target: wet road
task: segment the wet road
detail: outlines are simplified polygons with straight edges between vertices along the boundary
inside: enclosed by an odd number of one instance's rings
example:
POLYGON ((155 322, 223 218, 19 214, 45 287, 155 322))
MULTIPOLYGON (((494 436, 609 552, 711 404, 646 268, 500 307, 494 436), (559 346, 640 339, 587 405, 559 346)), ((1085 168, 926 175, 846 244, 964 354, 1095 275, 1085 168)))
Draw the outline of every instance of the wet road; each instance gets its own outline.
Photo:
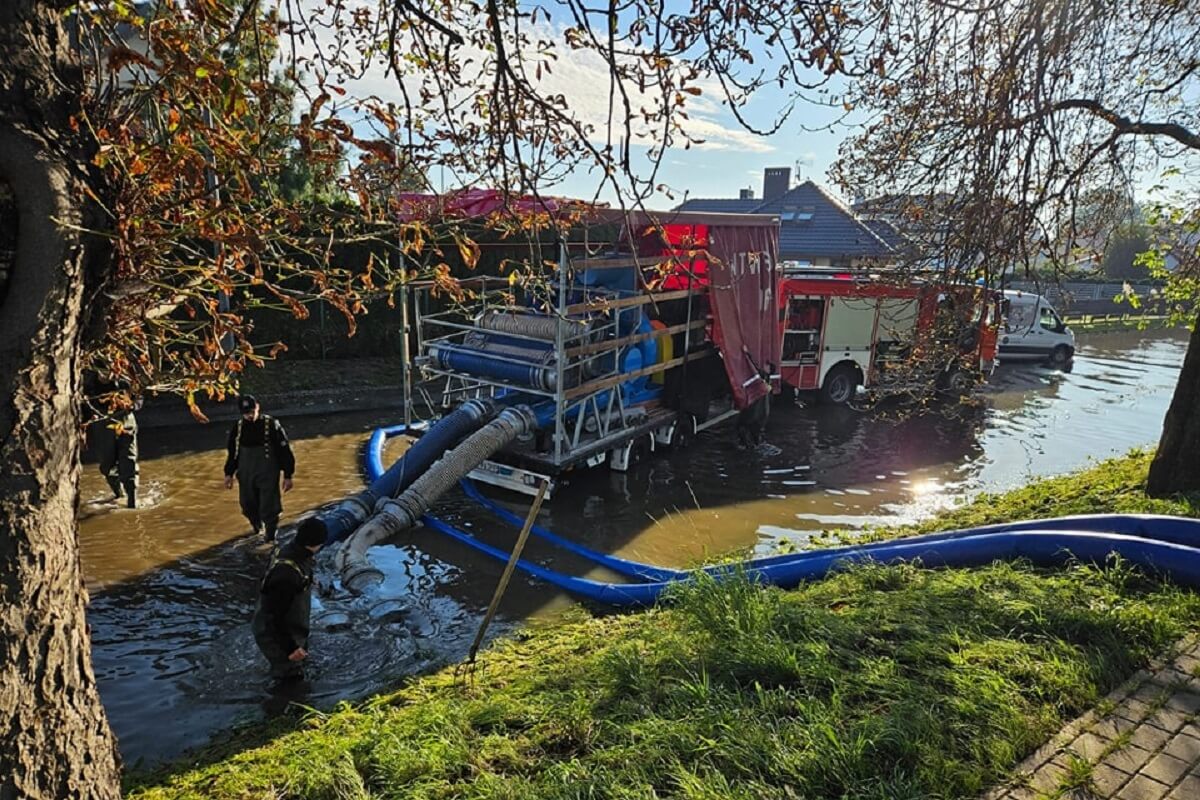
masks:
MULTIPOLYGON (((739 547, 772 552, 782 539, 800 544, 815 530, 918 519, 967 495, 1009 488, 1157 441, 1187 342, 1182 333, 1135 332, 1083 335, 1071 373, 1034 366, 1001 366, 976 407, 945 407, 921 414, 775 407, 767 439, 781 451, 768 457, 735 448, 730 430, 709 431, 685 451, 659 456, 626 475, 597 469, 561 489, 543 509, 540 523, 589 546, 644 561, 680 567, 739 547)), ((208 741, 216 730, 272 712, 281 701, 266 692, 264 671, 247 624, 268 550, 250 539, 233 493, 220 488, 225 426, 211 425, 142 433, 144 508, 128 512, 102 502, 108 490, 92 465, 85 465, 80 545, 90 589, 95 664, 104 701, 127 761, 167 759, 208 741)), ((319 598, 308 704, 324 706, 394 685, 400 677, 463 658, 502 568, 426 531, 417 531, 392 546, 375 548, 370 555, 388 576, 380 597, 405 598, 406 611, 389 602, 354 600, 336 593, 319 598)), ((359 455, 369 429, 395 420, 360 413, 285 421, 297 452, 296 490, 285 496, 285 521, 361 486, 359 455)), ((514 623, 552 619, 572 601, 517 574, 491 632, 501 634, 514 623)), ((510 545, 514 534, 454 495, 438 508, 440 514, 500 546, 510 545)), ((609 577, 531 540, 526 556, 573 574, 609 577)), ((520 512, 524 503, 508 496, 499 498, 520 512)))

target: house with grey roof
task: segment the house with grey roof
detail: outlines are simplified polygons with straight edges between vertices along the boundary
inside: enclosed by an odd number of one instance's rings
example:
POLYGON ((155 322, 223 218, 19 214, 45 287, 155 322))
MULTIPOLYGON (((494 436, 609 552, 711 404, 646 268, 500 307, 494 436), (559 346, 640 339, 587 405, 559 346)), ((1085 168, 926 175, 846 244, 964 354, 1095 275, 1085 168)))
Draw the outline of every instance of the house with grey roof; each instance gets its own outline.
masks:
POLYGON ((779 259, 805 266, 851 267, 886 263, 896 260, 904 239, 895 228, 881 220, 868 223, 860 219, 841 202, 811 180, 790 187, 790 168, 768 168, 764 174, 763 199, 754 198, 752 190, 742 190, 740 198, 699 198, 686 200, 675 210, 732 213, 776 214, 780 219, 779 259))

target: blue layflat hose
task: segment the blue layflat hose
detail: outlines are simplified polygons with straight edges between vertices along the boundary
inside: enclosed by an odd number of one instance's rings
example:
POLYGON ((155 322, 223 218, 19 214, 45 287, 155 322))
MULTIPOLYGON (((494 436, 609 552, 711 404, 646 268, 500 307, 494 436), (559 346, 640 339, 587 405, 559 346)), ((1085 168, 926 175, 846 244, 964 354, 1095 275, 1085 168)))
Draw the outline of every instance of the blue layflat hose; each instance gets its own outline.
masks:
MULTIPOLYGON (((1057 566, 1074 561, 1102 562, 1114 553, 1143 568, 1164 573, 1178 583, 1200 589, 1200 550, 1187 546, 1122 535, 1090 532, 1029 530, 1016 532, 984 534, 937 542, 881 542, 842 552, 813 551, 784 562, 761 566, 752 562, 723 566, 711 575, 721 581, 742 571, 752 580, 789 589, 805 581, 820 579, 843 566, 859 563, 892 564, 919 560, 923 566, 963 567, 984 565, 999 560, 1024 558, 1039 566, 1057 566)), ((656 603, 665 590, 688 579, 629 584, 605 583, 564 575, 519 558, 516 566, 529 574, 569 592, 603 604, 618 607, 644 606, 656 603)), ((433 516, 422 517, 423 524, 499 561, 507 562, 509 553, 489 545, 433 516)))
MULTIPOLYGON (((868 562, 891 563, 918 559, 928 566, 973 566, 1001 559, 1025 558, 1039 565, 1059 565, 1072 559, 1100 562, 1115 553, 1144 568, 1162 572, 1181 584, 1200 588, 1200 520, 1150 515, 1102 514, 1008 523, 865 544, 765 557, 730 565, 714 565, 702 570, 720 580, 740 570, 754 579, 785 588, 826 575, 841 564, 868 562)), ((566 540, 537 525, 530 531, 548 541, 609 568, 645 582, 630 584, 606 583, 565 575, 521 558, 516 566, 529 574, 572 593, 612 606, 652 605, 668 586, 687 579, 694 573, 657 567, 599 553, 566 540)), ((498 560, 507 562, 509 553, 485 543, 442 520, 427 514, 422 519, 423 524, 498 560)), ((380 444, 367 447, 366 463, 368 477, 382 473, 382 442, 389 433, 403 428, 380 429, 380 444)), ((464 480, 469 497, 484 499, 483 506, 508 522, 523 523, 516 515, 488 500, 464 480)))
MULTIPOLYGON (((625 559, 596 551, 557 535, 542 526, 535 524, 530 529, 531 533, 548 542, 620 574, 648 581, 667 581, 685 578, 689 575, 687 571, 665 568, 625 559)), ((467 497, 502 520, 518 528, 524 527, 523 518, 485 497, 470 479, 462 479, 460 485, 467 497)))
MULTIPOLYGON (((530 532, 546 541, 610 569, 617 573, 644 580, 674 580, 687 577, 689 573, 685 571, 661 567, 628 560, 595 551, 559 536, 539 525, 534 525, 530 532)), ((370 438, 364 455, 365 469, 368 480, 373 483, 384 473, 382 455, 386 439, 405 430, 404 425, 377 429, 370 438)), ((464 479, 460 485, 469 498, 494 514, 519 528, 525 523, 523 519, 486 498, 470 480, 464 479)))
MULTIPOLYGON (((1121 534, 1196 547, 1200 546, 1200 520, 1187 518, 1153 515, 1097 514, 996 524, 969 529, 945 531, 903 538, 905 542, 945 541, 983 533, 996 533, 1032 530, 1066 530, 1121 534)), ((549 542, 620 574, 644 580, 671 580, 689 576, 690 571, 665 568, 603 554, 561 537, 535 524, 530 532, 549 542)), ((486 497, 472 481, 465 479, 460 482, 465 494, 483 508, 504 521, 518 528, 524 526, 523 518, 486 497)), ((798 552, 755 559, 752 563, 764 567, 797 559, 798 552)), ((849 545, 841 547, 823 548, 823 552, 847 552, 857 549, 861 545, 849 545)), ((721 564, 702 568, 711 573, 725 569, 721 564)))

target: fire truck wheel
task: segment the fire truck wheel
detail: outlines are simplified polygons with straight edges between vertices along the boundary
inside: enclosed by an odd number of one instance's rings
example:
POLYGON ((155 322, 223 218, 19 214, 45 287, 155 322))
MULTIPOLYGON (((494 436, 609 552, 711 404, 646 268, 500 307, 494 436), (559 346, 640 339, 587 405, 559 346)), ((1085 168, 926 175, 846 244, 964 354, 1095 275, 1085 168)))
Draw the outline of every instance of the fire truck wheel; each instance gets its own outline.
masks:
POLYGON ((1052 350, 1048 358, 1050 364, 1056 367, 1060 367, 1068 363, 1071 359, 1073 355, 1073 350, 1067 345, 1060 344, 1052 350))
POLYGON ((857 370, 847 364, 843 364, 836 367, 828 373, 820 391, 820 399, 823 404, 836 405, 845 405, 853 398, 859 383, 857 370))
POLYGON ((963 397, 970 394, 974 384, 974 380, 968 369, 956 368, 945 374, 940 382, 942 386, 942 393, 949 396, 963 397))

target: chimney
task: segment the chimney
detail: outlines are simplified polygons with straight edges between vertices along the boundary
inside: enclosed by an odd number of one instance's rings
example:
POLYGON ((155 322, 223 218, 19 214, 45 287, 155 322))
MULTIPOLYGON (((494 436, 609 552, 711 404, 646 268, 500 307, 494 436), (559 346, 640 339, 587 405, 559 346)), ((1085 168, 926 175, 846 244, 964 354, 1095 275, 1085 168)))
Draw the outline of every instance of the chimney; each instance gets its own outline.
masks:
POLYGON ((739 190, 739 200, 750 200, 754 199, 754 192, 752 188, 744 188, 739 190))
POLYGON ((782 196, 790 189, 791 167, 776 167, 764 169, 763 199, 768 202, 782 196))

